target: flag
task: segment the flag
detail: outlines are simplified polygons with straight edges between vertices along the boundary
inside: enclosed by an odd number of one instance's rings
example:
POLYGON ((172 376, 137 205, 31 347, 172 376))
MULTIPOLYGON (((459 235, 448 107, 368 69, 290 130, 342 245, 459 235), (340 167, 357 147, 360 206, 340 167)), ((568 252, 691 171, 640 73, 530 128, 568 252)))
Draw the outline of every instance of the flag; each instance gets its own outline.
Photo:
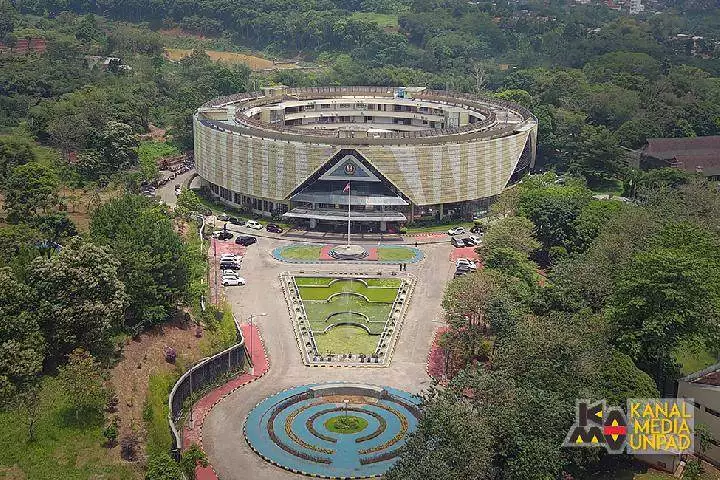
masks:
POLYGON ((349 192, 350 190, 350 183, 349 181, 345 187, 344 186, 343 192, 349 192))

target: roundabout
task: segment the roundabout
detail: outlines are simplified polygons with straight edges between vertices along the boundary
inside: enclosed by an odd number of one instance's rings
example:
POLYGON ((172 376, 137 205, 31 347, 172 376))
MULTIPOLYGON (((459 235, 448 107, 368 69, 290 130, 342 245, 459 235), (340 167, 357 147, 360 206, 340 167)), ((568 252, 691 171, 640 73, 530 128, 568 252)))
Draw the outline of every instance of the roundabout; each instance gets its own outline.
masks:
POLYGON ((294 387, 266 398, 254 407, 247 416, 244 429, 247 442, 255 452, 268 462, 294 472, 328 478, 369 477, 382 475, 391 467, 410 433, 417 427, 420 399, 406 392, 388 387, 346 383, 327 383, 294 387))

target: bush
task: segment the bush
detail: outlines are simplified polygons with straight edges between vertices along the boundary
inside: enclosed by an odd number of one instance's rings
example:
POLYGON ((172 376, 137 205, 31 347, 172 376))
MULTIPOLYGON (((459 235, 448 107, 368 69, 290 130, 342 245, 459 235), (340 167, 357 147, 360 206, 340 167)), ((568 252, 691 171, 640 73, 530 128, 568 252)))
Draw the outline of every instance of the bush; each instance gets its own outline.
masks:
POLYGON ((180 465, 172 459, 168 453, 160 453, 162 454, 151 455, 151 456, 148 462, 148 467, 145 476, 145 480, 180 480, 182 477, 182 473, 180 465))
POLYGON ((192 444, 182 455, 180 465, 181 470, 190 480, 194 480, 196 467, 199 463, 203 467, 207 467, 208 463, 206 454, 199 448, 197 444, 192 444))
POLYGON ((104 438, 105 436, 106 441, 105 445, 109 448, 111 448, 117 443, 117 439, 119 432, 119 418, 115 415, 109 425, 104 428, 103 433, 104 438))

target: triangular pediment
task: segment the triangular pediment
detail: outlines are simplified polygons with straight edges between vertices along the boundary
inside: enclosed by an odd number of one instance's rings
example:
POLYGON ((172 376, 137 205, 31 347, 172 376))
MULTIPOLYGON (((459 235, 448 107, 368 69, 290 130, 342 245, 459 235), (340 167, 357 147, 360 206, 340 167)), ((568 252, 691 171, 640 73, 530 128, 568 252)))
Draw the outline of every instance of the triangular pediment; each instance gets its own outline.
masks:
POLYGON ((318 178, 321 180, 342 180, 353 181, 376 182, 382 181, 368 169, 359 158, 359 155, 353 149, 342 156, 324 173, 318 178))

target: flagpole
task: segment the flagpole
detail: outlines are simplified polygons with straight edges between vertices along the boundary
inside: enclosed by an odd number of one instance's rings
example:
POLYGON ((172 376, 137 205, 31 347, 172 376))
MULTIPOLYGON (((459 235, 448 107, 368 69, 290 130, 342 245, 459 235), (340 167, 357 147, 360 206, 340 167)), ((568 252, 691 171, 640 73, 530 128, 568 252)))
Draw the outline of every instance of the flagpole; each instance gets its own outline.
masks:
POLYGON ((348 226, 347 243, 348 247, 350 245, 350 241, 351 219, 351 191, 350 182, 348 182, 348 226))

